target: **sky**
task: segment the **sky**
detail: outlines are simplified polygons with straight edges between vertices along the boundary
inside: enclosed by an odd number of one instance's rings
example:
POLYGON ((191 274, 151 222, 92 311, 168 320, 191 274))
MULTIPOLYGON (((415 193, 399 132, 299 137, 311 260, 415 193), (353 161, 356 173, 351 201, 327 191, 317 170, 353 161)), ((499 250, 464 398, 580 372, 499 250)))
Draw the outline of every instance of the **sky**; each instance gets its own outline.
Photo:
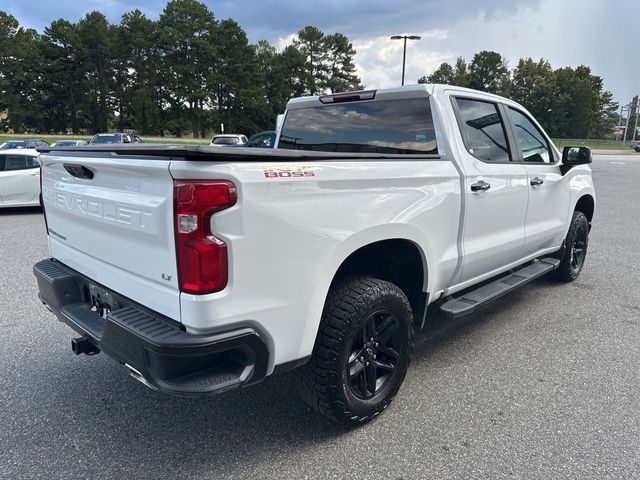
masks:
MULTIPOLYGON (((234 18, 245 30, 252 43, 264 38, 277 47, 284 47, 300 29, 307 25, 314 25, 326 33, 340 32, 350 38, 357 52, 356 57, 357 72, 367 88, 382 88, 400 85, 402 62, 402 41, 391 41, 388 36, 402 34, 420 35, 423 39, 407 43, 406 83, 415 83, 419 77, 432 73, 444 60, 451 63, 460 55, 470 61, 474 53, 483 50, 495 50, 507 59, 510 68, 516 67, 519 58, 547 58, 553 67, 589 65, 594 73, 603 77, 606 89, 612 92, 616 101, 627 104, 634 95, 640 94, 640 36, 637 0, 483 0, 326 0, 320 1, 288 0, 200 0, 208 5, 217 19, 234 18)), ((75 22, 92 10, 102 11, 112 23, 118 23, 122 14, 137 8, 153 19, 157 19, 165 5, 165 1, 139 0, 63 0, 59 3, 48 0, 0 0, 0 9, 14 15, 22 25, 42 31, 50 22, 61 17, 75 22)))

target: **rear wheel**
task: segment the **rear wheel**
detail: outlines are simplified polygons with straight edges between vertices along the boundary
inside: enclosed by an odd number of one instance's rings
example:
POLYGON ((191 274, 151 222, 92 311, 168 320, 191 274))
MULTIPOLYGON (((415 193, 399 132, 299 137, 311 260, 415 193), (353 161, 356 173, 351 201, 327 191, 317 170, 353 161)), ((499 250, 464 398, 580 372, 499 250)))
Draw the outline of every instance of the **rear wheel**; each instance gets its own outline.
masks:
POLYGON ((588 246, 589 223, 583 212, 576 211, 573 215, 572 220, 565 242, 565 250, 560 264, 558 268, 552 272, 552 276, 559 280, 567 282, 575 280, 582 270, 586 257, 588 246))
POLYGON ((331 289, 326 302, 311 360, 303 368, 301 374, 301 394, 310 405, 325 416, 336 421, 352 424, 363 423, 373 418, 386 408, 396 394, 405 376, 408 367, 413 333, 413 319, 410 305, 402 290, 392 283, 369 277, 349 277, 339 282, 331 289))

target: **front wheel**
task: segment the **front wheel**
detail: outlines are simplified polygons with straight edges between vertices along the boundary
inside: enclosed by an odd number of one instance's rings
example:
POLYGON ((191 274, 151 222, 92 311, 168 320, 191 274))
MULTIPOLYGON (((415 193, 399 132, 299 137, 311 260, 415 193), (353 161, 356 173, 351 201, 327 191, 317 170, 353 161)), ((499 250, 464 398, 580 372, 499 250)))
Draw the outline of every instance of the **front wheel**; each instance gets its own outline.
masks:
POLYGON ((589 223, 583 212, 576 211, 573 215, 572 220, 565 242, 565 250, 560 264, 557 269, 552 272, 552 276, 561 281, 569 282, 575 280, 578 276, 583 268, 586 257, 588 246, 589 223))
POLYGON ((304 399, 315 409, 325 416, 335 421, 351 424, 365 423, 384 410, 395 396, 403 381, 408 367, 413 337, 413 317, 409 303, 403 291, 392 283, 369 277, 358 276, 345 278, 331 288, 324 309, 318 334, 311 359, 301 370, 301 392, 304 399))

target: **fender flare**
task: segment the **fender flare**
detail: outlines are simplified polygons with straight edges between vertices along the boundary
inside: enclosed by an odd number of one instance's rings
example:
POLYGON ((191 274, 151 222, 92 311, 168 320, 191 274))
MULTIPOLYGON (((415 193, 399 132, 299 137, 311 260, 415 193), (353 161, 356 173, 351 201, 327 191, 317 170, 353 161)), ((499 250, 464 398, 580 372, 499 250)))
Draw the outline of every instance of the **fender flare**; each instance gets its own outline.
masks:
POLYGON ((433 258, 431 249, 428 240, 420 230, 408 224, 393 224, 379 225, 360 231, 346 238, 336 246, 318 277, 318 281, 311 296, 305 319, 305 326, 298 357, 302 358, 311 355, 317 334, 325 301, 334 278, 340 267, 349 256, 361 248, 376 242, 388 240, 407 240, 416 246, 422 258, 423 268, 423 292, 429 292, 435 274, 432 263, 428 260, 433 258))

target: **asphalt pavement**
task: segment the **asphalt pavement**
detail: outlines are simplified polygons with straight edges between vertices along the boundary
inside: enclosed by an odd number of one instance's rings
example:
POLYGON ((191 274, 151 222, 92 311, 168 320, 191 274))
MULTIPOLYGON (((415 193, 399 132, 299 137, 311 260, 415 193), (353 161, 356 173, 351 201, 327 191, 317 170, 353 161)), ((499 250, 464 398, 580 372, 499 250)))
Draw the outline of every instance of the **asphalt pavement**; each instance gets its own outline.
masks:
POLYGON ((470 319, 451 323, 436 318, 416 338, 413 358, 406 380, 393 404, 379 418, 357 429, 337 428, 309 409, 297 398, 294 373, 275 377, 249 388, 208 399, 177 399, 151 391, 127 375, 122 367, 104 355, 74 357, 69 346, 74 333, 48 313, 38 300, 32 264, 47 256, 44 221, 40 210, 0 210, 0 478, 133 478, 137 479, 310 478, 370 479, 517 478, 640 478, 640 199, 640 155, 596 156, 593 166, 598 198, 587 262, 580 278, 572 284, 559 284, 546 279, 537 280, 470 319))

